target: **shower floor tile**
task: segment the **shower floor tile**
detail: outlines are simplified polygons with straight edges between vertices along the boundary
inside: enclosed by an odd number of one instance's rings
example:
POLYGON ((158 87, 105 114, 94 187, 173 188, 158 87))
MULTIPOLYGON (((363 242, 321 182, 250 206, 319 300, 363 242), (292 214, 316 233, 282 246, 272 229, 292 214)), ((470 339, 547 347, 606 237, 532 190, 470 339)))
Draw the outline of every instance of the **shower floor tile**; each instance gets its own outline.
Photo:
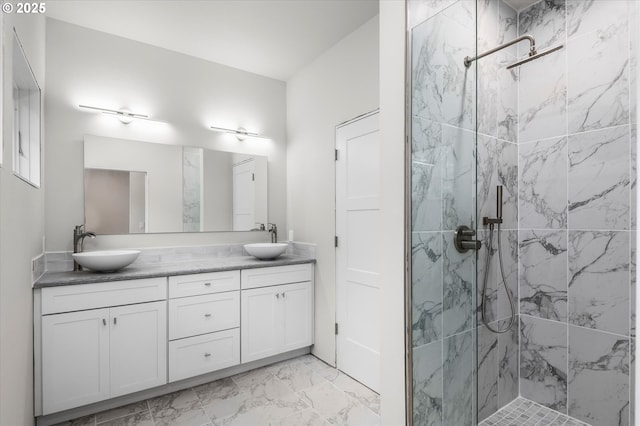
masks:
POLYGON ((519 397, 480 423, 479 426, 589 426, 588 424, 521 397, 519 397))

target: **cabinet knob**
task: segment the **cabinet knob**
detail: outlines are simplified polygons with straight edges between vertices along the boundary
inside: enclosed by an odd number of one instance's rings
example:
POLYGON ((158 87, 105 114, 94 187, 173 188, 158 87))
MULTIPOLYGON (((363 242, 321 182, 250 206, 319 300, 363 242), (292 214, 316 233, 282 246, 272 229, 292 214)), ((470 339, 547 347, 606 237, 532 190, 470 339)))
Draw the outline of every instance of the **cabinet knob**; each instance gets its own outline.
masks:
POLYGON ((205 286, 211 286, 211 283, 209 282, 204 283, 205 286))
POLYGON ((102 320, 104 326, 106 326, 107 325, 106 320, 104 317, 102 320))
POLYGON ((212 316, 212 314, 208 313, 203 315, 207 318, 208 318, 212 316))
POLYGON ((276 293, 276 298, 279 299, 280 298, 280 294, 278 293, 276 293))
POLYGON ((204 354, 204 357, 209 357, 213 354, 207 352, 204 354))
POLYGON ((282 292, 282 297, 285 298, 285 292, 282 292))
POLYGON ((114 325, 118 324, 117 323, 117 317, 114 317, 113 320, 114 325))

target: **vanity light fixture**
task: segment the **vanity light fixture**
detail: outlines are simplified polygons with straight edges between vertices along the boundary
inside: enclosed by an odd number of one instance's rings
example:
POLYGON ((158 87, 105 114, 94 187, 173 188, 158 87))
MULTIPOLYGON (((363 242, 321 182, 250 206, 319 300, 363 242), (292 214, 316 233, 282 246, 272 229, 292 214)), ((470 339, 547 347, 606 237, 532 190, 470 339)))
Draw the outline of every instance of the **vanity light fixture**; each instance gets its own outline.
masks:
POLYGON ((111 115, 115 115, 123 124, 128 124, 135 119, 148 120, 148 121, 163 122, 156 120, 150 119, 148 115, 135 113, 125 109, 117 110, 91 106, 81 104, 79 107, 82 108, 101 112, 105 114, 111 115))
POLYGON ((210 129, 219 132, 231 134, 235 135, 239 141, 243 141, 248 137, 263 139, 269 139, 254 132, 248 132, 245 128, 241 127, 235 130, 233 129, 221 128, 223 127, 210 126, 210 129))

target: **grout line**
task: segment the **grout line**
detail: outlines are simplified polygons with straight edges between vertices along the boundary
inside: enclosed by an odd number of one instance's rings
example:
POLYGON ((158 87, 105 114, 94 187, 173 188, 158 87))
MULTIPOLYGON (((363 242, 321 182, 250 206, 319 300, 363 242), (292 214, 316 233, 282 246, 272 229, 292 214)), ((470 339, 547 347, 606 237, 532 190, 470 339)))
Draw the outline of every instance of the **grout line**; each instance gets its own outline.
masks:
POLYGON ((193 387, 188 388, 190 389, 198 402, 198 404, 203 413, 205 417, 209 422, 211 424, 213 424, 213 419, 211 419, 204 408, 202 401, 193 387))
POLYGON ((150 403, 148 398, 145 402, 147 406, 148 411, 149 411, 152 422, 154 426, 156 425, 154 416, 153 415, 153 411, 151 409, 150 403))
MULTIPOLYGON (((631 24, 629 16, 635 17, 636 5, 627 1, 627 12, 626 16, 627 22, 627 35, 628 39, 627 50, 627 58, 629 62, 629 66, 627 70, 628 107, 629 119, 628 135, 629 181, 629 190, 628 194, 629 208, 628 230, 632 231, 632 214, 633 210, 632 203, 632 194, 633 190, 632 185, 633 178, 632 174, 633 168, 632 145, 632 127, 633 118, 631 117, 632 103, 636 98, 631 91, 631 82, 634 77, 631 74, 631 64, 633 63, 632 50, 631 24)), ((630 234, 628 251, 629 257, 628 280, 629 284, 628 289, 628 335, 632 335, 631 331, 633 327, 632 320, 632 314, 635 304, 635 300, 632 300, 632 288, 631 284, 632 276, 631 265, 632 261, 631 256, 633 243, 635 236, 630 234)), ((629 410, 627 410, 627 423, 631 424, 631 412, 636 410, 635 403, 632 399, 632 379, 631 375, 633 371, 630 367, 631 360, 636 358, 633 353, 634 346, 630 336, 629 345, 629 352, 628 357, 629 361, 628 370, 628 392, 629 410)))
POLYGON ((566 163, 565 171, 566 209, 566 223, 567 231, 565 236, 566 240, 566 254, 565 258, 566 266, 566 293, 567 301, 565 305, 566 313, 566 324, 565 328, 566 342, 565 358, 566 374, 566 398, 565 409, 567 416, 569 413, 569 377, 571 376, 569 368, 570 367, 569 356, 569 313, 569 281, 570 277, 569 260, 569 220, 570 215, 569 206, 569 178, 570 170, 569 129, 569 56, 568 33, 568 16, 565 2, 565 28, 564 43, 566 47, 566 54, 564 55, 565 63, 565 127, 567 136, 566 143, 566 155, 565 159, 566 163))
MULTIPOLYGON (((518 158, 518 176, 519 178, 521 172, 520 165, 520 132, 519 128, 520 120, 520 102, 521 74, 519 66, 517 72, 516 99, 516 117, 517 117, 515 130, 516 140, 518 146, 517 150, 518 158)), ((521 340, 520 336, 521 330, 520 303, 518 299, 518 315, 516 324, 517 326, 516 334, 517 342, 517 394, 519 398, 521 394, 521 382, 520 378, 521 360, 521 340)), ((518 242, 519 244, 521 212, 519 210, 520 204, 519 195, 520 189, 518 186, 518 232, 518 242)), ((516 11, 516 35, 520 35, 520 12, 516 11)), ((518 275, 518 293, 520 293, 520 275, 518 275)), ((520 257, 518 257, 518 274, 520 271, 520 257)), ((520 182, 518 178, 518 184, 520 182)))
POLYGON ((521 314, 521 316, 532 318, 536 320, 540 320, 542 321, 549 322, 561 325, 565 325, 595 332, 597 332, 625 339, 629 339, 632 337, 625 335, 611 332, 604 330, 596 329, 566 322, 560 321, 539 317, 534 316, 529 314, 521 314))

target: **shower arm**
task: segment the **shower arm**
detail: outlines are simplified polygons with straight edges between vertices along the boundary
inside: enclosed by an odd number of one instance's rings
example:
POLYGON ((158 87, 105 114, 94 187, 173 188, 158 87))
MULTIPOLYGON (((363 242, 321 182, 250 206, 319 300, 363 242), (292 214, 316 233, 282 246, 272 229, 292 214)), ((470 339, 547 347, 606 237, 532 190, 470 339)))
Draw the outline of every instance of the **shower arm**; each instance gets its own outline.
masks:
POLYGON ((497 52, 503 49, 525 40, 528 40, 530 44, 529 55, 530 57, 537 54, 536 48, 535 41, 534 37, 530 35, 522 35, 522 36, 482 53, 472 58, 468 56, 464 58, 464 63, 465 67, 469 68, 472 62, 497 52))

